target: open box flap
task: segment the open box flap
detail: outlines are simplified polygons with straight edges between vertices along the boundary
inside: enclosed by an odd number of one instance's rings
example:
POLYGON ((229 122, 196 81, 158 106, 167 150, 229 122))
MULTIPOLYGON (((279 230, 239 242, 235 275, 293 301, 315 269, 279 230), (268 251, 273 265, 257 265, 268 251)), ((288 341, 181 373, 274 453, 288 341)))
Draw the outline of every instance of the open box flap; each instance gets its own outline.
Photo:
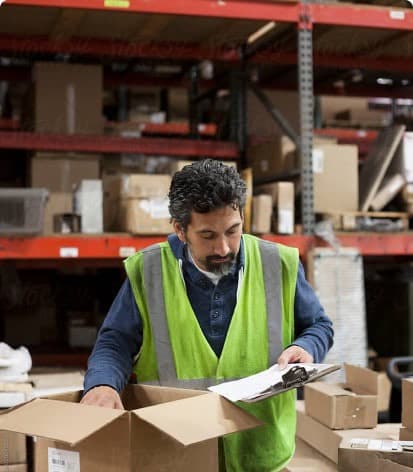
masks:
POLYGON ((345 363, 344 366, 345 369, 346 385, 350 387, 357 393, 361 393, 373 395, 378 395, 378 373, 366 368, 361 367, 345 363))
POLYGON ((248 413, 216 394, 212 393, 204 393, 206 394, 139 409, 132 411, 136 416, 172 437, 184 445, 189 445, 235 432, 253 428, 264 424, 248 413))
POLYGON ((29 435, 38 436, 68 443, 72 446, 86 438, 126 413, 124 411, 94 406, 84 405, 77 403, 44 399, 37 399, 6 411, 0 415, 0 430, 5 430, 29 435))

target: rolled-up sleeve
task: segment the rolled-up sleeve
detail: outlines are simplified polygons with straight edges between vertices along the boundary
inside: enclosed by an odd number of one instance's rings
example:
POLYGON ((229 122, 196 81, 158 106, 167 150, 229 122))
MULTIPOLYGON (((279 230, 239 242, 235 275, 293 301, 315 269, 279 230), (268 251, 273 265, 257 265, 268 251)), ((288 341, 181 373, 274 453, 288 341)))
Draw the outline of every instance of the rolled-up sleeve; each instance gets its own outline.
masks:
POLYGON ((85 393, 92 388, 101 385, 107 385, 120 392, 126 384, 132 371, 134 359, 141 347, 143 334, 140 314, 129 281, 126 279, 119 291, 101 327, 93 350, 88 362, 88 368, 85 376, 84 385, 85 393))
POLYGON ((293 344, 301 347, 313 356, 315 364, 323 361, 328 351, 332 347, 334 333, 333 328, 333 324, 326 314, 318 298, 313 289, 306 279, 303 266, 300 262, 298 270, 295 299, 295 339, 293 344))

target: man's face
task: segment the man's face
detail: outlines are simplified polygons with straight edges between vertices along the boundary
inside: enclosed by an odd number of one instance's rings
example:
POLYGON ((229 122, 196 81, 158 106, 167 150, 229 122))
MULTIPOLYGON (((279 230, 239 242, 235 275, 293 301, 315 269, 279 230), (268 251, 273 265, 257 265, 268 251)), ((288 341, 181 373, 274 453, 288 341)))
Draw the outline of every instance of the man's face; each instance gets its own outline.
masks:
POLYGON ((187 243, 196 264, 201 269, 221 275, 227 274, 235 260, 239 250, 242 231, 243 219, 238 208, 234 210, 230 205, 207 213, 203 213, 191 212, 191 220, 185 232, 183 231, 179 224, 174 221, 174 228, 177 235, 182 242, 187 243))

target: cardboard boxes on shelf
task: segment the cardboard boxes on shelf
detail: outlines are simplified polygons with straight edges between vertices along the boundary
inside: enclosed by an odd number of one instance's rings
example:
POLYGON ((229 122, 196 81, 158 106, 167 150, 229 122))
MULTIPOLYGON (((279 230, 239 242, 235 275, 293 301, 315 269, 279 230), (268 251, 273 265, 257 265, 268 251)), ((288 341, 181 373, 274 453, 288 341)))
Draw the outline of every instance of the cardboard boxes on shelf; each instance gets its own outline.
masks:
POLYGON ((195 463, 198 471, 218 471, 218 446, 216 438, 231 433, 257 427, 263 423, 216 394, 190 390, 150 386, 130 385, 124 390, 122 398, 126 411, 78 404, 80 391, 45 399, 38 399, 23 405, 0 416, 0 428, 18 430, 37 437, 35 448, 35 472, 44 472, 52 460, 65 460, 71 464, 71 470, 86 470, 90 472, 112 471, 121 472, 138 470, 153 471, 167 470, 192 471, 195 463))
POLYGON ((30 183, 32 187, 36 187, 43 186, 49 190, 49 198, 45 210, 43 230, 43 234, 50 234, 54 232, 54 216, 56 215, 73 212, 73 189, 77 185, 84 179, 98 179, 100 174, 100 156, 92 154, 62 153, 38 153, 31 158, 30 165, 30 183))
POLYGON ((92 65, 46 62, 37 62, 33 68, 33 82, 27 106, 27 113, 23 124, 26 128, 40 133, 63 134, 90 134, 99 135, 103 134, 103 71, 101 65, 92 65))
POLYGON ((253 191, 257 195, 267 195, 271 196, 273 209, 272 218, 272 226, 274 231, 279 234, 294 234, 294 229, 295 213, 294 209, 295 203, 294 186, 294 182, 276 182, 278 183, 273 183, 255 186, 253 191))
POLYGON ((314 211, 317 213, 337 213, 349 211, 357 211, 359 202, 358 165, 358 151, 357 146, 351 145, 344 145, 328 144, 326 145, 318 145, 313 150, 314 195, 314 211))
POLYGON ((252 222, 251 229, 254 234, 258 234, 269 233, 271 229, 272 209, 272 197, 268 195, 263 194, 263 195, 254 196, 252 200, 252 222))
POLYGON ((169 175, 131 174, 127 175, 107 176, 104 180, 104 201, 105 229, 125 231, 135 234, 167 234, 172 231, 168 207, 169 201, 167 197, 171 179, 169 175))
POLYGON ((283 173, 291 171, 295 168, 295 144, 286 136, 279 136, 270 140, 266 140, 257 144, 249 146, 247 153, 248 164, 252 168, 254 180, 270 179, 278 176, 283 173))

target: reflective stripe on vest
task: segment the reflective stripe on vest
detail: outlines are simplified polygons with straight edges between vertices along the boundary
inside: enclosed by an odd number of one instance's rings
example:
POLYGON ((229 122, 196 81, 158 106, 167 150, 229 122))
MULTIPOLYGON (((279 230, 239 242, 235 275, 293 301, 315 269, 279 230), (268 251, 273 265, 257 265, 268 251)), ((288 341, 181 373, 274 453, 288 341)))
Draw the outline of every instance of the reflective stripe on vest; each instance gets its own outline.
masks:
MULTIPOLYGON (((197 379, 181 380, 177 378, 173 353, 168 331, 166 311, 162 291, 159 290, 162 285, 162 274, 161 251, 159 245, 153 245, 143 250, 144 264, 144 276, 148 303, 150 314, 150 319, 158 365, 158 380, 143 383, 147 384, 204 390, 208 387, 217 383, 217 379, 197 379)), ((275 364, 280 354, 279 349, 282 344, 282 316, 281 299, 282 295, 281 284, 281 262, 277 246, 260 239, 259 246, 263 270, 267 317, 269 365, 275 364)))

